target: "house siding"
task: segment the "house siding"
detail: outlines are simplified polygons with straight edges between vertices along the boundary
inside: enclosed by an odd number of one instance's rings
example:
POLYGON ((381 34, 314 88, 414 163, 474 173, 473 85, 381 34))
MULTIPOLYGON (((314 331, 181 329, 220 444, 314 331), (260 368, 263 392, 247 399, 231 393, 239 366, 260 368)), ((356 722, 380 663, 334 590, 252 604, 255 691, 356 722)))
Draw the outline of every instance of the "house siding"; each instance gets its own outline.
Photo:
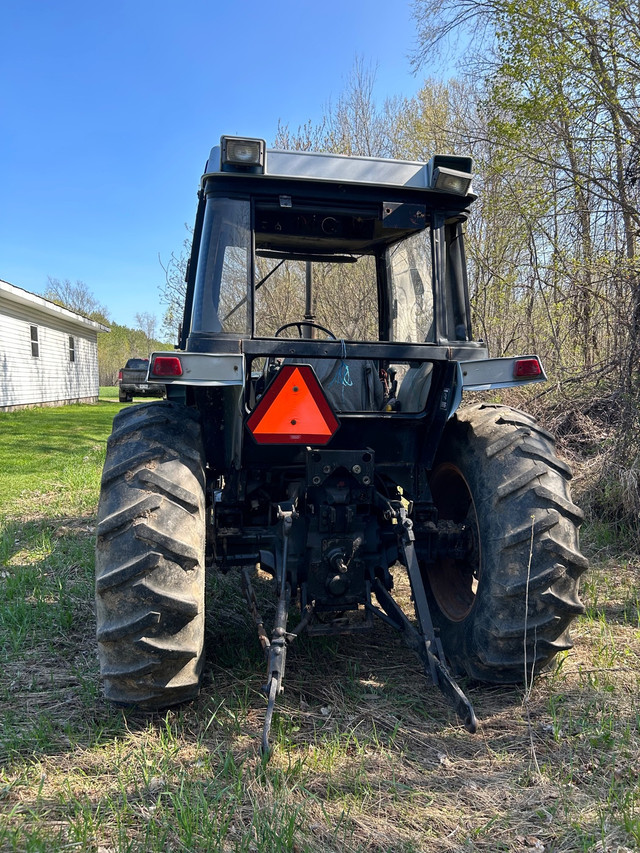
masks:
POLYGON ((6 411, 20 407, 98 401, 99 383, 97 357, 97 329, 87 328, 88 322, 78 316, 79 322, 74 322, 72 312, 48 311, 37 304, 29 304, 5 298, 0 290, 0 410, 6 411), (31 326, 37 326, 39 357, 32 356, 31 326), (71 363, 69 356, 69 337, 74 337, 75 360, 71 363))

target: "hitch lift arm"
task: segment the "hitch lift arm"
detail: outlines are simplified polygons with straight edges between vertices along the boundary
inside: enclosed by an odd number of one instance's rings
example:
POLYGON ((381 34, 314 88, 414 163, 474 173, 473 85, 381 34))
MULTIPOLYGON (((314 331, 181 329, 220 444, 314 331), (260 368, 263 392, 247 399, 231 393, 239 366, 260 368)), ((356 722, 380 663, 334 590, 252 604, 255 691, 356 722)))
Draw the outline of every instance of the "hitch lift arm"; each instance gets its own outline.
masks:
POLYGON ((271 639, 267 636, 262 619, 257 609, 257 602, 248 571, 244 570, 242 574, 243 590, 253 618, 257 626, 259 639, 267 659, 267 681, 262 690, 268 698, 261 744, 261 753, 266 761, 270 755, 269 738, 276 699, 284 690, 283 683, 285 670, 287 647, 308 624, 313 616, 313 605, 308 605, 300 621, 292 633, 287 631, 288 614, 291 594, 290 586, 287 582, 287 563, 289 539, 294 519, 297 513, 293 502, 288 501, 278 505, 277 514, 282 526, 282 548, 276 548, 276 581, 279 592, 276 612, 271 639))
POLYGON ((267 705, 261 747, 262 754, 267 759, 270 754, 269 737, 276 698, 284 690, 283 683, 286 662, 287 642, 286 630, 290 597, 290 590, 287 584, 287 564, 289 537, 296 512, 292 503, 284 506, 278 504, 278 517, 282 523, 282 550, 276 563, 276 579, 279 584, 279 594, 272 636, 267 652, 268 657, 267 680, 263 690, 267 697, 267 705))
POLYGON ((475 733, 477 729, 477 720, 470 701, 453 678, 447 666, 444 651, 440 640, 435 633, 421 572, 415 551, 415 535, 413 531, 413 521, 407 517, 406 509, 402 504, 398 505, 394 503, 394 511, 400 528, 399 537, 400 550, 408 573, 421 633, 419 634, 378 580, 374 588, 376 596, 384 608, 392 608, 394 616, 401 622, 406 641, 419 654, 432 681, 448 699, 467 730, 471 733, 475 733))

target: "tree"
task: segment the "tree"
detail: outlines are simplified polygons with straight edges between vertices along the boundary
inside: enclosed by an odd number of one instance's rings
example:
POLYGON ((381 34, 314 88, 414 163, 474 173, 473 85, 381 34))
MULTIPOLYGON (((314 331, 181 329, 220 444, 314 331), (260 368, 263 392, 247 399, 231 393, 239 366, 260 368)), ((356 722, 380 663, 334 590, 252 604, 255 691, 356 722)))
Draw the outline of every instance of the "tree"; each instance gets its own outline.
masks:
POLYGON ((185 238, 179 253, 172 252, 167 263, 163 263, 160 255, 158 259, 164 273, 165 279, 164 283, 160 288, 160 299, 166 306, 162 321, 162 333, 169 339, 177 340, 179 328, 183 318, 183 313, 186 294, 186 277, 187 267, 191 252, 192 229, 185 224, 189 236, 185 238))
POLYGON ((375 66, 367 65, 361 57, 357 57, 343 92, 335 105, 328 105, 324 116, 316 126, 311 121, 299 127, 295 133, 286 125, 279 125, 274 147, 285 149, 311 150, 341 154, 378 157, 389 156, 398 156, 398 137, 397 130, 404 107, 404 100, 400 98, 386 100, 380 107, 374 97, 376 73, 375 66))
POLYGON ((109 311, 98 302, 84 282, 78 281, 74 284, 68 280, 62 281, 48 277, 49 286, 44 296, 59 305, 108 326, 110 332, 98 332, 98 360, 99 384, 103 386, 115 384, 119 371, 130 357, 148 357, 151 351, 170 349, 171 345, 156 339, 157 318, 149 313, 136 314, 137 330, 112 322, 109 318, 109 311))
MULTIPOLYGON (((483 81, 486 93, 480 104, 486 150, 494 154, 482 167, 515 202, 507 233, 524 242, 529 252, 529 264, 518 264, 516 255, 509 254, 509 277, 504 295, 510 305, 508 317, 525 316, 526 323, 514 329, 520 341, 524 332, 551 355, 547 365, 559 391, 571 400, 561 402, 566 431, 570 433, 589 416, 607 423, 613 438, 598 456, 602 474, 598 489, 607 497, 592 497, 595 513, 620 525, 621 519, 640 541, 640 336, 640 82, 640 21, 637 4, 624 0, 520 0, 415 0, 422 42, 414 60, 418 68, 458 32, 462 39, 478 37, 464 58, 475 77, 483 81), (520 179, 524 174, 532 180, 531 186, 520 179)), ((499 317, 495 274, 486 280, 485 318, 499 317)), ((579 441, 598 447, 587 427, 579 441)))
POLYGON ((137 328, 143 332, 148 340, 156 339, 158 321, 156 316, 147 312, 142 313, 136 313, 135 317, 135 321, 137 325, 137 328))
MULTIPOLYGON (((428 4, 428 26, 419 18, 421 46, 414 59, 417 67, 455 33, 479 37, 485 51, 468 53, 474 73, 485 70, 486 95, 480 107, 484 120, 484 137, 501 169, 503 189, 514 191, 520 207, 510 232, 526 234, 532 262, 523 272, 537 288, 534 302, 564 341, 555 348, 563 369, 594 372, 594 368, 618 372, 618 389, 625 394, 640 384, 640 283, 637 256, 637 237, 640 227, 638 203, 639 109, 640 65, 637 60, 640 24, 628 0, 492 0, 488 3, 483 0, 440 0, 428 4), (536 183, 530 187, 518 179, 523 173, 532 176, 536 183)), ((516 294, 527 289, 521 274, 514 284, 516 294)), ((427 11, 425 0, 416 0, 417 15, 427 11)), ((540 311, 532 310, 531 319, 540 320, 540 311)), ((492 162, 482 164, 491 172, 492 162)))
POLYGON ((101 305, 84 282, 77 280, 74 285, 69 279, 61 280, 48 276, 48 285, 43 294, 45 298, 61 306, 87 317, 94 319, 93 315, 98 314, 103 318, 108 318, 109 314, 108 309, 101 305))

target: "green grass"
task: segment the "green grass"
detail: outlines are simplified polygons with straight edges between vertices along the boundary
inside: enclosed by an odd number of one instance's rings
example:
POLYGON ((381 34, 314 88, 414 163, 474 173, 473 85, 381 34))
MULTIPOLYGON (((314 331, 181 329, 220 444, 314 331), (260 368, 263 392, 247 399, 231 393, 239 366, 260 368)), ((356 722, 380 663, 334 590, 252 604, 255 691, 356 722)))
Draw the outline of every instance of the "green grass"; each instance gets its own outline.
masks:
POLYGON ((60 515, 91 513, 95 511, 101 470, 104 460, 104 449, 114 415, 122 406, 118 403, 101 399, 98 404, 35 408, 0 414, 0 517, 7 515, 14 517, 39 515, 53 517, 60 515))
POLYGON ((101 386, 99 390, 99 400, 118 400, 118 386, 114 385, 115 386, 101 386))
MULTIPOLYGON (((518 688, 466 685, 481 724, 477 736, 467 735, 391 629, 379 624, 373 633, 351 638, 299 639, 289 651, 285 693, 279 700, 273 726, 274 753, 270 764, 263 764, 258 749, 265 706, 263 660, 235 575, 211 577, 208 588, 207 664, 201 697, 189 705, 157 715, 127 714, 103 701, 98 675, 93 604, 93 543, 101 464, 112 418, 121 405, 102 394, 98 405, 0 414, 0 851, 123 853, 178 851, 273 853, 476 851, 626 851, 640 848, 640 566, 636 557, 598 564, 586 575, 583 590, 587 613, 573 624, 575 647, 535 681, 526 705, 518 688)), ((265 620, 272 619, 273 603, 269 585, 258 580, 255 588, 265 620)), ((399 590, 407 596, 401 573, 396 575, 399 590)))

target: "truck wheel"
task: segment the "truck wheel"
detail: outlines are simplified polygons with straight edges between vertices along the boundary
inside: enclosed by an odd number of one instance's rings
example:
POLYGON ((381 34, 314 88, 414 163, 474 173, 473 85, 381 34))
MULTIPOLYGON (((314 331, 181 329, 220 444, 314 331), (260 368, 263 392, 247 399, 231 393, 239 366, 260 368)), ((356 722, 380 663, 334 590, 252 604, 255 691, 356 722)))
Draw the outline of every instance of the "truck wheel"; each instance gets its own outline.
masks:
POLYGON ((128 395, 127 393, 120 390, 119 389, 118 399, 119 397, 119 402, 122 403, 129 402, 128 395))
POLYGON ((97 637, 101 672, 107 698, 117 703, 155 710, 196 697, 203 660, 204 628, 204 562, 205 536, 204 457, 198 413, 169 401, 156 401, 121 410, 116 416, 108 443, 98 510, 96 562, 97 637))
POLYGON ((454 670, 480 680, 499 683, 523 682, 561 651, 571 648, 568 625, 584 608, 578 596, 578 580, 588 561, 579 553, 578 530, 584 514, 571 501, 568 484, 571 474, 568 466, 555 456, 553 438, 526 414, 504 406, 476 405, 459 413, 449 422, 429 481, 440 520, 468 526, 466 558, 450 553, 422 567, 435 625, 439 630, 444 650, 454 670))

